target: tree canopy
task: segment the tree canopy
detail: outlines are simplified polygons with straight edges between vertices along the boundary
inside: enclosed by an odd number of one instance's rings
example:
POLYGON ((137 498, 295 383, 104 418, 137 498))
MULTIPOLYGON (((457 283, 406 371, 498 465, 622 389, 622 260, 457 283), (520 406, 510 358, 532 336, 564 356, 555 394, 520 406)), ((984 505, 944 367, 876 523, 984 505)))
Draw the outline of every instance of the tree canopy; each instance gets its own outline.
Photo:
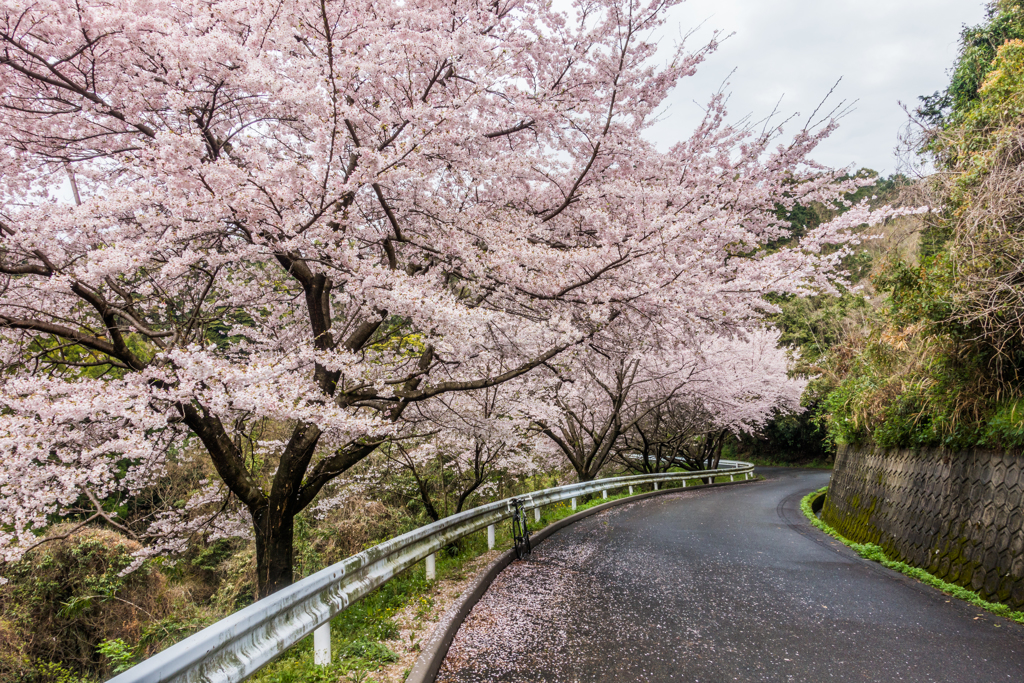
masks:
POLYGON ((826 119, 783 140, 781 128, 728 125, 723 95, 714 97, 699 128, 663 153, 643 137, 668 92, 695 69, 715 43, 660 55, 653 37, 675 0, 605 0, 575 3, 565 11, 545 2, 446 0, 332 2, 239 0, 43 0, 0 7, 0 399, 0 550, 11 560, 35 544, 51 520, 70 511, 118 524, 103 501, 146 490, 174 463, 202 457, 217 474, 187 505, 159 500, 135 534, 149 554, 173 552, 187 534, 253 534, 261 596, 291 582, 294 520, 344 473, 402 434, 409 407, 462 393, 487 390, 539 371, 558 359, 585 365, 588 343, 619 325, 653 326, 682 342, 741 334, 773 309, 764 296, 835 291, 847 242, 858 224, 882 219, 864 204, 806 231, 796 243, 765 249, 790 234, 783 212, 799 204, 831 204, 857 188, 857 181, 815 165, 808 156, 836 124, 826 119))

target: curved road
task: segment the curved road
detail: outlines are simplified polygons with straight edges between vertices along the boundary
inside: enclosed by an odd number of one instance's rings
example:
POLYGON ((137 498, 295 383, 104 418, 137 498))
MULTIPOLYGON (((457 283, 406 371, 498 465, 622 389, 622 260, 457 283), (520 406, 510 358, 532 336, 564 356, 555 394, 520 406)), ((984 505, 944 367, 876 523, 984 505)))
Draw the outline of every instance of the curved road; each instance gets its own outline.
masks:
POLYGON ((514 563, 500 574, 458 632, 437 680, 446 683, 507 681, 620 682, 647 681, 797 681, 1024 682, 1024 627, 948 597, 859 556, 810 526, 799 511, 800 497, 828 482, 828 471, 765 469, 766 481, 710 490, 674 493, 612 508, 562 529, 536 548, 531 559, 514 563))

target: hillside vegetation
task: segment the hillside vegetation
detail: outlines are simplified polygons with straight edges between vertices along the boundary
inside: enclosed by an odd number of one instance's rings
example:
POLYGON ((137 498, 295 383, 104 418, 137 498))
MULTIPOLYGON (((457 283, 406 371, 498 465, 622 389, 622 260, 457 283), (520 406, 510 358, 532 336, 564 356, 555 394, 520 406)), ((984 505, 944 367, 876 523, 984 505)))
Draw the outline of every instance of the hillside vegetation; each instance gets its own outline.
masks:
POLYGON ((905 201, 932 206, 911 249, 891 249, 875 267, 870 281, 877 294, 874 307, 864 311, 862 325, 852 325, 831 350, 823 368, 833 384, 822 402, 830 437, 839 443, 858 444, 869 442, 890 447, 1013 448, 1024 446, 1024 404, 1021 400, 1021 374, 1024 366, 1024 243, 1022 190, 1024 181, 1024 3, 1016 0, 992 4, 984 24, 963 30, 960 53, 946 91, 924 98, 918 113, 924 131, 916 142, 923 159, 933 161, 937 172, 905 192, 905 201))

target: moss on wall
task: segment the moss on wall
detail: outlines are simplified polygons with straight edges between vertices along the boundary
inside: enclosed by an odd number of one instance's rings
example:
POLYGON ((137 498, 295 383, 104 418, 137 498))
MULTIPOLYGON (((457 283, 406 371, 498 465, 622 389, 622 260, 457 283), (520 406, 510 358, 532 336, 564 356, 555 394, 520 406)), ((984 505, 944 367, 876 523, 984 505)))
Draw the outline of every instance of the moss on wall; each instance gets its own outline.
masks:
POLYGON ((852 541, 879 545, 887 555, 926 570, 946 581, 970 588, 989 600, 1002 602, 1016 608, 1024 607, 1024 453, 979 450, 954 453, 939 449, 905 450, 842 447, 839 451, 821 519, 852 541))

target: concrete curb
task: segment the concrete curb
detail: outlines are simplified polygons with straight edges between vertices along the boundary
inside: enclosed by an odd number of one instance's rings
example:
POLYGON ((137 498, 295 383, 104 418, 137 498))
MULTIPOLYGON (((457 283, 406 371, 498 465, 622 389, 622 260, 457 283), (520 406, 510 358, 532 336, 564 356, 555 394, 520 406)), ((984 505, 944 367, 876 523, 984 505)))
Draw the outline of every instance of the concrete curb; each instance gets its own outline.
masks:
MULTIPOLYGON (((481 598, 498 574, 515 559, 515 550, 509 550, 498 557, 459 598, 457 602, 446 613, 434 629, 428 640, 421 645, 421 652, 406 679, 406 683, 433 683, 456 634, 472 609, 481 598)), ((727 482, 683 488, 678 487, 638 494, 598 505, 555 522, 530 537, 534 548, 560 529, 587 517, 615 506, 668 494, 753 483, 758 479, 745 481, 727 482)))

